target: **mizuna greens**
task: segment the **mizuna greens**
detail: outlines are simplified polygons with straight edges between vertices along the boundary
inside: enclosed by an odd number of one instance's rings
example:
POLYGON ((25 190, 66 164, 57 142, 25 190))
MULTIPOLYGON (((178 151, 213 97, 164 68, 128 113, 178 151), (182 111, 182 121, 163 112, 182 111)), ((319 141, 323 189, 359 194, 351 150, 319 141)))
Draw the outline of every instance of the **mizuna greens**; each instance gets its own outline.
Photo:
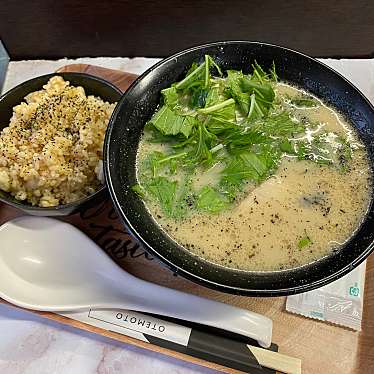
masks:
MULTIPOLYGON (((167 216, 178 219, 186 217, 192 209, 215 214, 231 208, 235 202, 240 199, 249 187, 258 185, 276 172, 283 158, 288 157, 297 160, 305 160, 339 169, 343 173, 348 169, 351 156, 351 149, 346 140, 336 134, 326 132, 316 124, 295 114, 296 109, 302 107, 311 108, 320 104, 318 100, 306 94, 296 98, 278 97, 276 93, 277 76, 275 65, 268 72, 255 62, 250 68, 250 75, 236 70, 222 71, 212 58, 206 55, 203 63, 192 65, 184 79, 161 91, 162 99, 159 108, 145 127, 144 137, 148 142, 157 143, 163 146, 160 151, 151 151, 138 166, 138 184, 134 188, 144 199, 156 201, 167 216), (202 174, 208 173, 213 169, 219 170, 218 176, 214 181, 202 185, 195 182, 202 174)), ((299 242, 300 247, 307 246, 310 242, 304 239, 299 242)))

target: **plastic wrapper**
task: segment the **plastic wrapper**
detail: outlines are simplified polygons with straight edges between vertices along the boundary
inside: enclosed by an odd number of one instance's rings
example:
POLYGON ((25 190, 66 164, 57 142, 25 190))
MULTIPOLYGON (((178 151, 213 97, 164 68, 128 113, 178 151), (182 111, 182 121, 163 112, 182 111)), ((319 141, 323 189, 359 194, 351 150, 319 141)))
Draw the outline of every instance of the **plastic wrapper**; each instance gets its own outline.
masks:
POLYGON ((321 288, 304 293, 290 296, 287 297, 286 310, 293 313, 300 314, 304 316, 348 327, 360 331, 362 318, 365 278, 366 260, 358 267, 343 277, 321 288))

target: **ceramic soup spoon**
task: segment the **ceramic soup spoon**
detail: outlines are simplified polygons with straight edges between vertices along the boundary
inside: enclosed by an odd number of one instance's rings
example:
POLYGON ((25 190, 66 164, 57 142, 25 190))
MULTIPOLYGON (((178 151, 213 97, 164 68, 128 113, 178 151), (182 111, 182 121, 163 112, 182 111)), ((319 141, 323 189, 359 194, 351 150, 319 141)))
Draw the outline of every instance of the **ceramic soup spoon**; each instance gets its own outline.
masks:
POLYGON ((222 303, 164 287, 136 278, 119 267, 88 237, 72 225, 51 218, 26 216, 14 219, 0 226, 0 296, 11 303, 25 308, 44 311, 72 311, 90 309, 124 309, 144 312, 167 316, 215 327, 243 335, 256 340, 264 347, 270 347, 272 335, 272 321, 265 316, 222 303))

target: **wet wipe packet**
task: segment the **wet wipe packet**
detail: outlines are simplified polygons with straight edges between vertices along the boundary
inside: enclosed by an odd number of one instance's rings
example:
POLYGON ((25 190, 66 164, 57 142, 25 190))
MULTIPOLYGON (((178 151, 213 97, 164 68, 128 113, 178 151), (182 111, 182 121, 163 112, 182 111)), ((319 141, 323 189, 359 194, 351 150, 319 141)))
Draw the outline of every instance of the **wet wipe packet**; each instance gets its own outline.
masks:
POLYGON ((287 297, 286 310, 293 313, 320 320, 325 321, 344 326, 360 331, 362 318, 365 277, 366 261, 355 269, 341 278, 323 287, 307 292, 287 297))

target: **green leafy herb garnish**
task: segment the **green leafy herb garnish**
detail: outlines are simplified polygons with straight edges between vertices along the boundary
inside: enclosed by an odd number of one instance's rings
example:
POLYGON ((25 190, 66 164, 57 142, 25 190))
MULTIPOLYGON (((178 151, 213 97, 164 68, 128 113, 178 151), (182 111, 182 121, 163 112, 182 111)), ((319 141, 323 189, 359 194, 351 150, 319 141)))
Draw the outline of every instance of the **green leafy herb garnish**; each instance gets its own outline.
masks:
POLYGON ((310 160, 323 165, 331 165, 343 172, 346 172, 349 168, 348 162, 351 158, 352 151, 347 141, 333 133, 322 133, 322 134, 315 136, 312 141, 308 142, 302 141, 297 145, 298 149, 297 154, 299 159, 310 160))
POLYGON ((197 208, 201 210, 206 211, 210 213, 218 213, 228 207, 228 202, 227 198, 216 190, 209 186, 205 186, 198 195, 197 202, 197 208))
POLYGON ((176 135, 182 133, 185 137, 189 136, 195 123, 195 119, 192 117, 187 115, 185 116, 178 114, 167 106, 163 106, 156 114, 152 119, 150 123, 156 128, 164 135, 176 135))
POLYGON ((318 101, 316 99, 311 96, 307 95, 304 94, 304 95, 297 96, 292 98, 289 97, 288 99, 293 106, 304 108, 312 108, 317 107, 320 105, 318 101))
POLYGON ((313 243, 312 242, 312 241, 309 236, 305 233, 305 236, 298 241, 298 245, 299 249, 301 249, 313 243))
POLYGON ((171 181, 164 177, 157 177, 152 179, 147 183, 145 185, 146 190, 156 199, 162 208, 164 212, 170 216, 174 216, 174 210, 175 206, 174 205, 176 197, 177 185, 177 181, 171 181))
POLYGON ((200 65, 193 65, 187 75, 182 81, 178 82, 175 86, 177 90, 183 90, 188 89, 195 86, 202 85, 208 87, 210 79, 210 70, 214 67, 221 76, 222 74, 220 69, 210 56, 206 55, 204 63, 200 65))
MULTIPOLYGON (((229 209, 241 194, 250 186, 256 186, 275 173, 283 157, 291 157, 297 160, 304 160, 335 167, 344 172, 348 171, 351 157, 351 149, 345 140, 333 133, 328 133, 299 119, 294 114, 301 108, 319 106, 319 101, 308 95, 302 95, 282 101, 276 98, 275 86, 278 80, 274 64, 268 72, 256 62, 248 68, 250 73, 233 70, 226 71, 224 75, 211 56, 206 56, 201 64, 193 64, 183 79, 162 90, 161 106, 146 125, 145 134, 147 141, 160 144, 160 150, 149 152, 142 160, 138 175, 139 184, 132 188, 145 199, 155 201, 166 215, 177 219, 186 217, 191 209, 195 209, 213 214, 229 209), (207 181, 198 186, 194 184, 194 180, 218 165, 220 169, 214 180, 207 181), (306 134, 311 127, 316 134, 311 137, 306 134)), ((312 243, 307 235, 298 244, 300 248, 312 243)))
POLYGON ((132 190, 137 193, 140 197, 144 198, 145 196, 145 192, 143 188, 138 184, 136 184, 132 186, 132 190))

